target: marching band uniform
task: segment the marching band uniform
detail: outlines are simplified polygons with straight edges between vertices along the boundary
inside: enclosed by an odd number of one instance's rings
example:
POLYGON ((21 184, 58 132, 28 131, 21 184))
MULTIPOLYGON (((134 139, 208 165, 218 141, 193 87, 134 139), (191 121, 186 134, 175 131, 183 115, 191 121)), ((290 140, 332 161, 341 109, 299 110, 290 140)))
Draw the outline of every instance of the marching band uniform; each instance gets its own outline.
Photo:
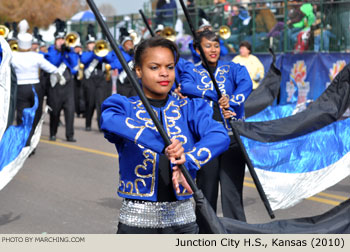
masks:
MULTIPOLYGON (((110 66, 113 64, 114 58, 112 52, 109 52, 106 56, 102 57, 97 56, 93 51, 84 51, 81 56, 81 62, 85 66, 83 84, 85 90, 86 100, 86 114, 85 112, 86 120, 85 129, 90 132, 91 128, 91 123, 94 111, 96 108, 97 117, 97 121, 99 130, 101 130, 100 120, 101 116, 101 104, 107 97, 111 95, 111 80, 106 80, 107 71, 109 71, 106 67, 108 64, 112 69, 114 68, 110 66)), ((88 34, 88 38, 86 43, 95 43, 95 38, 93 34, 88 34)))
POLYGON ((58 70, 55 66, 45 59, 42 55, 32 51, 28 51, 31 49, 33 36, 28 33, 19 33, 18 36, 18 42, 19 52, 13 52, 12 65, 16 73, 18 86, 17 93, 17 125, 22 124, 22 113, 24 108, 30 107, 34 105, 34 94, 32 91, 32 86, 34 86, 36 92, 39 100, 39 105, 35 115, 32 128, 26 144, 28 146, 30 145, 30 141, 36 127, 36 126, 40 119, 42 113, 43 91, 41 86, 39 82, 39 68, 49 73, 56 74, 58 70))
MULTIPOLYGON (((191 196, 182 186, 178 195, 172 187, 170 163, 164 154, 164 142, 138 96, 128 98, 115 93, 102 104, 102 121, 101 125, 107 139, 116 145, 119 155, 120 183, 119 181, 118 195, 124 198, 120 214, 119 228, 124 225, 140 228, 164 228, 182 225, 186 226, 194 222, 196 218, 193 211, 193 207, 189 200, 191 196), (172 211, 166 211, 162 214, 161 209, 173 210, 173 214, 168 214, 172 211)), ((153 109, 157 114, 167 133, 171 138, 175 137, 181 141, 185 150, 186 160, 185 165, 193 177, 203 164, 227 149, 229 140, 226 130, 218 123, 211 119, 213 113, 208 107, 207 103, 199 99, 188 99, 178 100, 174 97, 168 95, 166 100, 149 100, 153 109)))
MULTIPOLYGON (((216 159, 204 166, 198 174, 197 183, 212 206, 216 211, 218 192, 218 185, 220 180, 221 192, 221 199, 224 216, 245 221, 245 217, 242 198, 243 183, 245 168, 245 163, 241 152, 233 140, 229 125, 222 114, 218 105, 218 96, 214 88, 208 72, 201 63, 187 69, 181 76, 181 93, 190 97, 201 97, 209 103, 214 112, 213 118, 218 121, 222 122, 229 133, 231 140, 231 144, 229 150, 222 154, 216 159)), ((252 83, 246 68, 232 62, 226 62, 219 60, 216 69, 211 69, 222 94, 229 97, 230 110, 237 114, 231 119, 236 120, 244 120, 244 102, 251 92, 252 88, 252 83)))
MULTIPOLYGON (((130 82, 125 71, 124 71, 122 66, 119 60, 116 56, 114 52, 113 52, 115 59, 112 68, 117 69, 119 73, 117 81, 117 93, 123 95, 127 97, 129 97, 137 95, 130 82)), ((128 52, 125 48, 124 45, 127 41, 133 41, 131 37, 127 35, 125 35, 120 38, 120 43, 119 48, 124 58, 128 64, 131 69, 133 68, 133 51, 131 48, 128 52)))
POLYGON ((75 87, 74 91, 75 97, 75 111, 77 115, 77 117, 80 117, 80 115, 84 115, 82 116, 85 117, 86 107, 85 103, 84 90, 82 84, 83 75, 83 71, 81 61, 82 50, 82 46, 80 42, 80 37, 79 40, 74 47, 75 54, 76 52, 78 56, 78 62, 79 68, 78 72, 74 77, 75 87))
MULTIPOLYGON (((66 139, 71 142, 75 142, 74 135, 74 114, 75 110, 74 99, 74 76, 77 72, 78 68, 78 56, 72 49, 67 47, 63 44, 59 50, 53 45, 49 47, 48 52, 45 56, 50 62, 58 68, 58 72, 61 78, 57 78, 57 75, 50 75, 50 84, 48 90, 48 104, 52 110, 50 113, 50 140, 55 141, 58 127, 61 109, 64 110, 66 129, 66 139)), ((61 23, 61 27, 55 31, 55 44, 58 39, 65 39, 65 29, 61 23)))

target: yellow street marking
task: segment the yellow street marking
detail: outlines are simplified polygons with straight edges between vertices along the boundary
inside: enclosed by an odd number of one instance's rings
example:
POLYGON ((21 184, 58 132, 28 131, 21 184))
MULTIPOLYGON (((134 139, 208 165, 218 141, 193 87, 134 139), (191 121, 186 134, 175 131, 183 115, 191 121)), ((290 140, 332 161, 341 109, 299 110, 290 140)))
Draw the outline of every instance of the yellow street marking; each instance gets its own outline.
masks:
POLYGON ((316 195, 328 197, 341 200, 348 200, 349 198, 349 197, 337 195, 327 193, 321 192, 316 195))
POLYGON ((77 146, 69 144, 59 142, 55 141, 51 141, 42 139, 40 139, 40 143, 41 142, 54 145, 68 148, 78 150, 83 151, 100 155, 116 158, 118 158, 118 154, 115 154, 101 151, 93 149, 77 146))
POLYGON ((315 196, 307 198, 307 200, 310 200, 323 203, 336 206, 340 204, 341 202, 330 200, 322 198, 314 197, 315 196))

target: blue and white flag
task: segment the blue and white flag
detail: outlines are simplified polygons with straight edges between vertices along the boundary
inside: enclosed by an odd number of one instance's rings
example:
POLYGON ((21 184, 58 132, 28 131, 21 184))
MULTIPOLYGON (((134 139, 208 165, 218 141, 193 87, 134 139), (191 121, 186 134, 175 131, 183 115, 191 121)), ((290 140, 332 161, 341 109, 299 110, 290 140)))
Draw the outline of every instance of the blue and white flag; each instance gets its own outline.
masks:
POLYGON ((8 44, 2 36, 0 36, 0 42, 2 50, 2 59, 0 63, 0 99, 1 103, 0 110, 0 141, 7 127, 8 115, 10 104, 11 79, 11 73, 10 64, 12 57, 12 53, 10 48, 8 44))
POLYGON ((233 124, 241 136, 242 141, 273 210, 290 207, 296 204, 303 199, 318 193, 335 184, 350 175, 350 119, 338 121, 350 104, 350 65, 347 65, 337 76, 321 96, 304 110, 296 114, 276 120, 255 122, 234 122, 233 124))
POLYGON ((35 149, 40 139, 41 131, 45 113, 44 113, 35 130, 30 142, 30 146, 25 146, 31 130, 37 108, 38 108, 38 98, 34 88, 32 89, 35 95, 35 102, 33 107, 24 109, 22 119, 23 123, 20 125, 7 127, 10 102, 11 84, 11 71, 10 66, 11 54, 11 50, 6 41, 0 36, 0 40, 3 51, 3 57, 0 66, 0 100, 4 101, 0 109, 0 190, 7 185, 22 167, 25 161, 33 150, 35 149))
POLYGON ((350 175, 350 118, 342 121, 338 121, 327 126, 319 130, 294 138, 277 142, 258 142, 245 137, 241 137, 250 158, 268 199, 273 210, 278 209, 287 208, 296 204, 305 198, 310 197, 334 185, 346 177, 350 175))

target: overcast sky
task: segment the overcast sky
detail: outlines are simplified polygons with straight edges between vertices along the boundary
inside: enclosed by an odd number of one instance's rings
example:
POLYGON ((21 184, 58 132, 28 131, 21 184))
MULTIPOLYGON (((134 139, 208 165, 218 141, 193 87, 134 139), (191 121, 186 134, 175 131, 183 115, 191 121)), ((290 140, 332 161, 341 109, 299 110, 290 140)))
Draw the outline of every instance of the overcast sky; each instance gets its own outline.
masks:
POLYGON ((138 13, 139 9, 142 9, 143 7, 143 3, 146 2, 151 2, 148 0, 95 0, 96 5, 98 6, 104 3, 107 3, 112 5, 115 9, 117 13, 117 15, 121 15, 134 13, 138 13))

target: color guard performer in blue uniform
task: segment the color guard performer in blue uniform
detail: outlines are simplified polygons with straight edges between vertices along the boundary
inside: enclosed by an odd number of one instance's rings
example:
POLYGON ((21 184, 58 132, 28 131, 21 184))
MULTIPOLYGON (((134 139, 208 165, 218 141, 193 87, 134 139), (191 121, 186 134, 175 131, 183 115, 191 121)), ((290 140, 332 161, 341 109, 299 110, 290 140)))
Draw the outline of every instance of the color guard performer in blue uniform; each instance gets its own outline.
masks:
POLYGON ((58 68, 58 74, 63 78, 57 78, 57 75, 50 75, 50 83, 48 89, 48 104, 52 110, 50 113, 50 140, 55 142, 59 121, 60 113, 62 109, 64 110, 66 133, 66 140, 70 142, 77 142, 74 138, 74 114, 75 110, 74 97, 74 76, 77 72, 78 68, 78 56, 73 49, 65 45, 65 37, 66 33, 65 28, 65 23, 58 19, 56 21, 55 44, 49 47, 48 52, 45 56, 50 62, 58 68))
POLYGON ((88 50, 82 53, 80 60, 84 67, 84 73, 83 84, 85 91, 86 110, 85 117, 86 115, 85 131, 91 131, 91 125, 94 111, 96 108, 98 128, 100 131, 101 104, 107 97, 111 95, 111 83, 110 72, 112 63, 115 59, 113 53, 108 51, 108 45, 106 41, 102 40, 96 41, 96 37, 93 30, 93 26, 89 26, 88 29, 87 42, 86 40, 88 50))
POLYGON ((190 198, 192 192, 177 165, 184 164, 194 178, 201 166, 227 149, 229 144, 229 138, 227 132, 222 125, 212 119, 212 111, 206 102, 201 99, 185 99, 179 100, 168 94, 173 84, 175 76, 175 65, 179 56, 178 49, 174 43, 161 37, 155 37, 143 41, 136 49, 135 58, 135 69, 142 86, 144 93, 172 141, 172 144, 165 148, 164 142, 138 96, 128 98, 117 94, 110 97, 103 103, 102 110, 101 125, 106 137, 110 142, 115 144, 119 154, 120 179, 118 193, 123 199, 117 233, 198 233, 198 228, 194 211, 190 198))
MULTIPOLYGON (((188 45, 191 52, 192 57, 194 64, 201 62, 201 60, 200 56, 195 47, 194 44, 193 39, 188 45)), ((208 21, 204 20, 203 21, 198 30, 195 32, 199 33, 204 31, 205 30, 213 30, 213 28, 208 21)), ((219 39, 220 47, 220 56, 224 56, 228 54, 229 52, 230 51, 226 48, 225 43, 222 39, 219 39)))
POLYGON ((208 71, 201 62, 189 68, 181 75, 180 84, 181 94, 192 98, 196 98, 200 97, 209 102, 214 112, 213 118, 223 123, 229 134, 231 134, 231 145, 228 151, 227 151, 203 167, 198 174, 197 181, 198 187, 202 189, 204 194, 215 211, 217 206, 218 190, 219 181, 221 188, 221 199, 224 218, 227 217, 244 221, 246 220, 243 208, 242 192, 243 188, 243 182, 245 171, 245 162, 240 150, 232 138, 232 132, 226 119, 239 120, 244 120, 244 103, 251 92, 252 88, 252 82, 245 67, 231 62, 226 62, 219 60, 220 54, 220 47, 219 38, 213 31, 205 30, 199 34, 199 40, 203 49, 206 58, 223 97, 219 100, 209 75, 208 71))

